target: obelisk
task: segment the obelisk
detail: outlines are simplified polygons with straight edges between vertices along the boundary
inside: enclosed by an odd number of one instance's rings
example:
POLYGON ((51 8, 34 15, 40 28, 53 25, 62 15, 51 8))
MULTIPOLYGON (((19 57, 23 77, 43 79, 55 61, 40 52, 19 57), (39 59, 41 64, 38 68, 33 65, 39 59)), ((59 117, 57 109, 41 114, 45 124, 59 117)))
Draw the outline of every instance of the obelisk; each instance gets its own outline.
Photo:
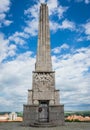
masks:
POLYGON ((51 54, 50 47, 50 34, 49 25, 48 10, 48 6, 46 4, 42 4, 40 7, 40 12, 39 23, 39 27, 38 42, 37 56, 36 63, 36 71, 52 71, 51 55, 50 52, 51 54))
POLYGON ((51 55, 50 38, 49 21, 48 12, 48 8, 47 4, 41 4, 40 8, 39 25, 38 39, 37 54, 36 58, 35 71, 33 71, 32 84, 32 90, 28 90, 28 100, 26 105, 24 105, 23 120, 23 124, 27 126, 29 125, 40 126, 44 125, 45 127, 45 124, 49 126, 50 125, 64 125, 64 105, 61 105, 60 103, 59 94, 59 90, 56 90, 55 87, 55 73, 52 69, 51 55))

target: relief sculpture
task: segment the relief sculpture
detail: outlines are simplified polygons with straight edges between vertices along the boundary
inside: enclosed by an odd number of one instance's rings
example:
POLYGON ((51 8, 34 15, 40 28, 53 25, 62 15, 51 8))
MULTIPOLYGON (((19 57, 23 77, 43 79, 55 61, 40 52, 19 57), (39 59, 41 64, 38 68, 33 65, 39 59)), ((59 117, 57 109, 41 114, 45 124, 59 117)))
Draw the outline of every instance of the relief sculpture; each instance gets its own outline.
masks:
POLYGON ((33 84, 34 82, 33 86, 35 90, 40 90, 40 91, 52 89, 52 87, 54 84, 54 77, 53 73, 34 73, 34 76, 33 81, 34 79, 33 84))

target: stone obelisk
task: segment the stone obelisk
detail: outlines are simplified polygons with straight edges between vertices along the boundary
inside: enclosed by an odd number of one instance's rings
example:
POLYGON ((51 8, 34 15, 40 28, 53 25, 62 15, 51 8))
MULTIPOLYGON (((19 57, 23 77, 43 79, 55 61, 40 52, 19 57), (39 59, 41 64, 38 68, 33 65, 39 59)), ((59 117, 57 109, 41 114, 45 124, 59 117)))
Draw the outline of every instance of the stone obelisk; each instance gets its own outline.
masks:
POLYGON ((36 71, 44 71, 42 72, 47 71, 52 71, 51 54, 50 56, 50 54, 51 50, 50 52, 50 34, 49 25, 48 12, 48 8, 45 3, 43 6, 43 3, 40 7, 40 12, 39 23, 39 27, 38 42, 37 56, 36 63, 36 71))
POLYGON ((32 90, 28 90, 28 100, 27 105, 24 105, 23 120, 23 124, 26 125, 42 125, 42 121, 44 123, 49 123, 51 125, 64 125, 64 105, 62 105, 60 104, 59 95, 59 90, 56 90, 55 87, 55 72, 53 71, 52 70, 51 53, 50 48, 50 36, 49 23, 48 12, 48 8, 47 4, 41 4, 40 8, 39 25, 38 39, 37 54, 35 67, 35 71, 33 71, 33 73, 32 90))

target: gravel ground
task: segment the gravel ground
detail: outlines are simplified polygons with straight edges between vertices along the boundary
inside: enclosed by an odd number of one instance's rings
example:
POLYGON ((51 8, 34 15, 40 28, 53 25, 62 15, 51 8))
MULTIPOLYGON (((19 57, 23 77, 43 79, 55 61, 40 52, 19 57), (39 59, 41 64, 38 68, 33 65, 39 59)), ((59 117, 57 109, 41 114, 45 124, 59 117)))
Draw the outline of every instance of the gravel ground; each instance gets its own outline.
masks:
POLYGON ((73 122, 69 123, 65 123, 65 126, 56 127, 44 128, 40 128, 28 127, 24 127, 20 124, 22 123, 15 123, 11 122, 9 123, 0 123, 0 130, 90 130, 90 123, 81 123, 83 122, 79 123, 80 122, 76 123, 71 123, 73 122))

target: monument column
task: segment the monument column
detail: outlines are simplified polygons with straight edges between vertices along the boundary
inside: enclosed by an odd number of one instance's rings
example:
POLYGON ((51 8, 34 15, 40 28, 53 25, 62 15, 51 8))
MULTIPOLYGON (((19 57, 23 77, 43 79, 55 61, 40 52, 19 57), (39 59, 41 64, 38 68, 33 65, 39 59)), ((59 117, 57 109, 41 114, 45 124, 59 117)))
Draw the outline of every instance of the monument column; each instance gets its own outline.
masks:
POLYGON ((33 71, 32 84, 32 90, 28 90, 28 100, 26 105, 24 105, 23 124, 27 126, 30 125, 39 126, 39 127, 43 125, 45 126, 46 125, 64 125, 64 105, 61 105, 60 103, 59 94, 59 90, 55 89, 55 73, 52 69, 51 55, 50 44, 50 34, 49 23, 48 12, 48 8, 47 4, 41 4, 40 9, 39 24, 38 39, 37 52, 35 68, 35 71, 33 71))

